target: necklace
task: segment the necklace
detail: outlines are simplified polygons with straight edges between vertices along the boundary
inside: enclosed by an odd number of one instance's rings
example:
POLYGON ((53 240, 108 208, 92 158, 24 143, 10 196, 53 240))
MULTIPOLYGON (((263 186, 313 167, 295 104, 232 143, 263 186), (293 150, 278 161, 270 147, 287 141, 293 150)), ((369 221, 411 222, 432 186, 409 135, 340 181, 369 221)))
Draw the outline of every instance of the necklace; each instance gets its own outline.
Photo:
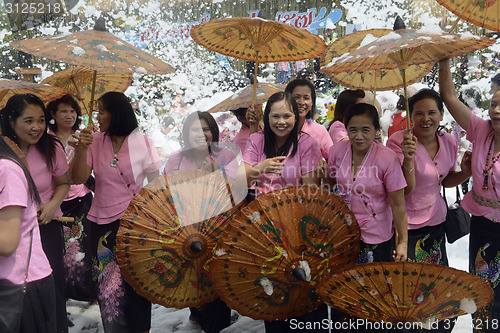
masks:
POLYGON ((114 158, 110 161, 110 166, 114 168, 116 168, 118 166, 119 162, 117 158, 117 154, 114 154, 114 158))
MULTIPOLYGON (((494 137, 493 137, 490 143, 490 145, 487 154, 485 167, 483 171, 484 180, 483 181, 482 189, 484 190, 488 190, 489 171, 492 170, 493 167, 496 162, 500 157, 500 154, 495 155, 492 159, 491 164, 489 164, 489 160, 493 144, 494 137)), ((493 174, 493 170, 491 173, 493 174)))

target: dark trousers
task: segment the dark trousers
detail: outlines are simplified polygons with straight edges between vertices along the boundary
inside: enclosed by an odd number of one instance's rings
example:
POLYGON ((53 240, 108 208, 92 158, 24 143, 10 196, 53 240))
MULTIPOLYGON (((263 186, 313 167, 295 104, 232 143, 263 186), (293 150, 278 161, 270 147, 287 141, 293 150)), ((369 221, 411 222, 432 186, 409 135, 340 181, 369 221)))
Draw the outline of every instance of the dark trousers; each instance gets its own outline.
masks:
POLYGON ((48 224, 44 225, 40 225, 40 231, 42 246, 45 253, 51 266, 55 286, 56 306, 56 311, 57 333, 64 333, 68 332, 68 328, 66 308, 65 280, 64 271, 64 244, 62 227, 61 222, 56 221, 52 221, 48 224))

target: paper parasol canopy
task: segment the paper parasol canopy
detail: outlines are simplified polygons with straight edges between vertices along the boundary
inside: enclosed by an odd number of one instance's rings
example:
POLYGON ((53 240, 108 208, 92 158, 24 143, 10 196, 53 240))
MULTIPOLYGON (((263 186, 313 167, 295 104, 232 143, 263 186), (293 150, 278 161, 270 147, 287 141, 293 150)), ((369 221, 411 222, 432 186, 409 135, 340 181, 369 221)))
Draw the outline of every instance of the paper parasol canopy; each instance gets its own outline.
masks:
POLYGON ((259 197, 233 215, 214 252, 212 267, 213 280, 220 296, 231 308, 236 310, 241 314, 255 319, 280 320, 302 315, 318 307, 322 302, 316 294, 315 289, 317 284, 321 279, 331 275, 334 270, 353 264, 359 253, 360 230, 355 218, 344 202, 331 192, 316 187, 298 186, 273 191, 259 197))
POLYGON ((212 250, 226 223, 226 218, 240 206, 233 207, 225 178, 221 171, 211 173, 195 170, 174 171, 158 178, 141 190, 133 199, 122 218, 117 237, 117 256, 124 279, 141 295, 152 302, 169 307, 183 308, 189 306, 199 306, 217 298, 211 279, 210 265, 212 250))
POLYGON ((473 312, 487 305, 492 300, 493 292, 488 282, 478 277, 456 269, 440 265, 422 263, 402 262, 379 262, 352 266, 347 270, 322 281, 318 289, 318 293, 328 304, 349 314, 374 321, 395 322, 423 322, 451 318, 473 312))

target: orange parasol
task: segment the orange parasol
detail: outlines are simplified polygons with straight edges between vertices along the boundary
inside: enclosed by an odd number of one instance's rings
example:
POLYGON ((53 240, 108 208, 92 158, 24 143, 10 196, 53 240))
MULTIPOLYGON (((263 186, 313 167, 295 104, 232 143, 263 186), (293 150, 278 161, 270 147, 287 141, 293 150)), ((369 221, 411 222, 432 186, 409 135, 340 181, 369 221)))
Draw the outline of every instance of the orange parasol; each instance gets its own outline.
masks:
POLYGON ((326 48, 324 41, 319 37, 303 29, 299 29, 289 25, 274 21, 270 21, 259 18, 227 18, 225 19, 211 20, 194 27, 191 31, 191 36, 195 42, 212 51, 236 58, 255 62, 254 98, 255 100, 258 63, 289 61, 294 61, 314 58, 320 56, 326 48))
MULTIPOLYGON (((326 74, 329 78, 345 87, 352 89, 373 90, 394 90, 402 87, 404 83, 401 71, 398 69, 388 69, 370 70, 359 72, 355 71, 336 73, 330 62, 344 54, 352 52, 362 45, 364 45, 374 39, 379 38, 390 33, 393 30, 387 29, 370 29, 368 30, 360 30, 338 39, 328 46, 327 50, 320 58, 321 67, 320 71, 326 74)), ((406 71, 406 83, 410 85, 417 82, 430 72, 433 66, 433 62, 428 64, 410 65, 406 71)))
POLYGON ((494 0, 485 0, 481 1, 475 0, 437 0, 437 2, 458 16, 458 19, 463 19, 478 26, 495 31, 500 31, 500 1, 494 0))
POLYGON ((318 282, 335 270, 353 264, 359 253, 360 230, 355 218, 344 202, 331 192, 316 187, 298 186, 273 191, 259 197, 233 215, 214 251, 214 259, 212 265, 213 280, 221 298, 231 307, 241 314, 255 319, 280 320, 302 315, 318 307, 322 302, 314 292, 318 282))
MULTIPOLYGON (((89 69, 81 67, 76 67, 63 71, 57 72, 43 80, 42 83, 66 89, 70 94, 77 97, 81 100, 85 110, 87 110, 87 103, 90 102, 92 93, 91 86, 92 88, 93 71, 89 69)), ((110 91, 124 92, 130 85, 132 80, 132 73, 101 73, 103 72, 97 74, 95 92, 98 96, 110 91)))
POLYGON ((256 104, 261 104, 267 102, 270 96, 275 93, 280 91, 284 91, 286 85, 281 84, 261 83, 257 83, 256 88, 256 93, 254 102, 253 99, 253 85, 244 88, 234 93, 234 95, 226 99, 215 106, 208 110, 208 112, 212 113, 224 111, 235 110, 239 108, 247 108, 251 106, 252 102, 256 104))
POLYGON ((374 321, 382 321, 391 323, 402 322, 426 322, 451 318, 473 312, 487 305, 493 297, 493 291, 486 281, 478 277, 459 270, 441 265, 406 262, 379 262, 352 266, 347 270, 322 281, 318 288, 318 294, 330 305, 352 315, 374 321))
POLYGON ((169 307, 183 308, 189 306, 198 306, 213 300, 217 297, 211 281, 210 263, 213 249, 225 223, 228 216, 240 207, 232 205, 225 178, 220 171, 210 173, 196 170, 185 170, 174 172, 156 179, 141 190, 134 198, 122 218, 117 237, 117 256, 121 271, 125 279, 138 293, 152 302, 169 307))
POLYGON ((91 110, 93 109, 95 87, 97 71, 111 73, 167 74, 171 73, 175 70, 169 65, 106 31, 104 19, 99 17, 93 30, 82 31, 69 34, 64 34, 10 42, 11 46, 21 51, 50 59, 64 62, 77 66, 85 67, 94 70, 94 75, 92 83, 91 110))
POLYGON ((66 90, 61 88, 50 86, 50 85, 34 83, 23 81, 4 79, 0 79, 0 108, 3 108, 7 102, 9 98, 16 94, 22 94, 31 93, 35 95, 41 99, 45 103, 57 99, 66 94, 66 90))
MULTIPOLYGON (((405 29, 403 22, 399 16, 396 20, 394 30, 366 45, 362 46, 351 52, 343 54, 331 61, 329 65, 333 74, 340 73, 360 72, 372 70, 391 69, 400 69, 402 75, 407 114, 409 114, 407 99, 407 83, 406 72, 410 65, 429 63, 433 64, 442 60, 468 53, 490 46, 496 41, 491 38, 474 36, 470 34, 457 35, 434 31, 416 31, 405 29)), ((407 117, 408 125, 408 131, 411 131, 410 117, 407 117)))

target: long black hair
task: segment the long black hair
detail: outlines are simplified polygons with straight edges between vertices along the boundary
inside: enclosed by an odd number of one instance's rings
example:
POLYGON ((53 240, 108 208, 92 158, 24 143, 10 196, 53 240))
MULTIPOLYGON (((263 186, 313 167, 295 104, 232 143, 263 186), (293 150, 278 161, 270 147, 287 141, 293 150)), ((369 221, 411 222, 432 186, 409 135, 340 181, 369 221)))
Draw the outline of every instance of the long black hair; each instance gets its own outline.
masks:
POLYGON ((312 104, 311 109, 306 115, 306 119, 309 119, 313 117, 313 116, 316 112, 316 96, 315 87, 313 83, 309 80, 305 79, 296 79, 288 83, 288 84, 285 89, 285 92, 292 94, 294 89, 299 86, 306 86, 310 88, 311 94, 312 104))
POLYGON ((375 106, 365 103, 356 103, 349 107, 346 112, 345 123, 346 129, 348 124, 353 117, 363 115, 367 115, 372 121, 372 123, 376 131, 379 131, 381 128, 378 112, 375 106))
POLYGON ((129 100, 126 95, 120 92, 107 92, 98 99, 98 102, 111 116, 110 124, 105 134, 109 136, 127 136, 138 127, 138 122, 133 108, 129 100))
MULTIPOLYGON (((46 109, 44 104, 35 94, 17 94, 9 98, 4 108, 0 112, 0 121, 2 130, 2 134, 19 145, 19 141, 11 123, 15 123, 17 119, 21 116, 28 105, 34 105, 39 106, 42 108, 45 118, 45 127, 47 128, 50 115, 46 109)), ((56 155, 56 143, 62 145, 58 139, 52 135, 48 134, 46 130, 44 130, 41 137, 35 145, 42 155, 51 173, 53 170, 53 166, 56 155)))
POLYGON ((53 118, 51 113, 56 114, 57 111, 60 104, 66 104, 71 106, 75 110, 77 117, 75 123, 72 128, 73 132, 74 131, 78 130, 81 123, 81 115, 82 117, 81 109, 78 103, 69 93, 56 100, 52 101, 47 104, 47 110, 49 115, 49 122, 48 120, 50 130, 52 130, 55 134, 57 131, 57 122, 55 122, 55 118, 53 124, 50 122, 53 118))
POLYGON ((36 204, 40 204, 40 197, 35 184, 27 167, 5 141, 6 140, 4 136, 0 134, 0 159, 4 159, 12 161, 21 167, 27 180, 28 186, 29 195, 36 204))
POLYGON ((296 101, 289 92, 278 92, 269 97, 266 105, 264 115, 264 152, 267 158, 272 158, 278 156, 286 156, 292 147, 290 158, 296 154, 298 146, 298 134, 299 113, 296 101), (283 100, 290 107, 295 116, 295 124, 284 145, 277 150, 276 149, 276 136, 270 127, 269 120, 269 115, 273 104, 283 100))

